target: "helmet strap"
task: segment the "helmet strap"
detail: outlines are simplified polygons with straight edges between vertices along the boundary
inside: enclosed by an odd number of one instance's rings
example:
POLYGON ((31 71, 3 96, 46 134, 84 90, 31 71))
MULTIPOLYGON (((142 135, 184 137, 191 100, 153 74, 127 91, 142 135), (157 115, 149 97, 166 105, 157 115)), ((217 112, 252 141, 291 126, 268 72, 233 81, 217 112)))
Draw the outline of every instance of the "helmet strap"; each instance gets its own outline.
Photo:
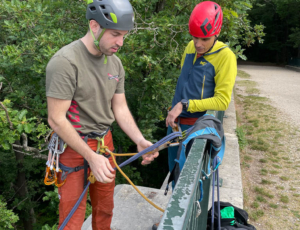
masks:
MULTIPOLYGON (((96 39, 92 30, 91 31, 90 23, 89 26, 90 32, 93 38, 94 42, 95 45, 97 49, 101 52, 102 52, 100 48, 100 41, 103 35, 106 30, 107 29, 103 28, 98 38, 98 40, 96 39)), ((108 63, 107 62, 107 57, 104 53, 104 64, 108 63)))

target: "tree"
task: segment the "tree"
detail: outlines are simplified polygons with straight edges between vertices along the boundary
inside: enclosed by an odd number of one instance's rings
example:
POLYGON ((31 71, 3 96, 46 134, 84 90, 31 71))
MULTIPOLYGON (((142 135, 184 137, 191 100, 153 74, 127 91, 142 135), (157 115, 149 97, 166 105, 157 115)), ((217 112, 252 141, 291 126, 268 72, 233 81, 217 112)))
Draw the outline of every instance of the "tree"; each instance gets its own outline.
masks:
POLYGON ((300 9, 300 1, 296 0, 255 0, 253 9, 249 13, 251 22, 255 24, 261 23, 266 26, 265 33, 266 31, 265 44, 256 44, 250 49, 246 53, 251 60, 269 62, 275 62, 278 64, 285 64, 292 57, 300 57, 299 37, 297 37, 299 29, 299 25, 300 17, 299 13, 300 9))

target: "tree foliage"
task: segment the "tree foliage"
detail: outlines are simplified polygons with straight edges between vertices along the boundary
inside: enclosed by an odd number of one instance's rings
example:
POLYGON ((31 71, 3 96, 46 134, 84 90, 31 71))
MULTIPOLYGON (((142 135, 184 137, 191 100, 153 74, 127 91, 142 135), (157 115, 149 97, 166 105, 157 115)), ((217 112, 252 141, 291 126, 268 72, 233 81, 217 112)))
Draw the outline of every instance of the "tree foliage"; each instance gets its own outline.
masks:
POLYGON ((300 0, 255 0, 253 9, 250 12, 249 18, 253 24, 263 23, 266 28, 265 44, 256 44, 246 52, 250 59, 255 61, 274 62, 278 64, 285 64, 292 57, 296 57, 300 58, 300 45, 299 41, 300 21, 300 0))
POLYGON ((11 225, 18 221, 18 217, 17 215, 13 213, 13 211, 7 209, 6 204, 7 206, 6 202, 3 201, 3 197, 1 195, 0 198, 0 229, 13 229, 15 228, 11 225))
MULTIPOLYGON (((34 214, 41 216, 35 224, 36 228, 41 229, 41 225, 48 223, 48 227, 53 225, 53 218, 44 213, 50 213, 55 216, 53 208, 47 199, 56 193, 46 193, 53 188, 45 188, 42 183, 43 170, 45 166, 41 159, 45 158, 44 145, 50 130, 46 123, 47 115, 45 89, 45 68, 49 60, 60 48, 74 40, 84 36, 88 28, 85 18, 86 3, 82 1, 34 0, 1 0, 0 5, 0 99, 0 125, 2 133, 0 133, 0 162, 4 167, 5 177, 0 178, 0 188, 5 199, 9 200, 8 207, 18 206, 17 210, 21 220, 29 219, 25 206, 29 206, 39 212, 34 214), (27 195, 23 198, 16 196, 10 197, 10 183, 20 177, 21 172, 25 172, 27 195), (16 162, 17 153, 28 155, 21 160, 22 164, 16 162), (45 202, 40 202, 46 191, 45 202)), ((199 1, 191 0, 131 0, 135 13, 135 27, 125 38, 124 45, 118 54, 123 63, 126 74, 126 95, 129 107, 139 127, 146 138, 154 141, 163 137, 166 132, 163 122, 167 109, 170 105, 175 90, 176 82, 180 72, 180 59, 186 45, 192 39, 188 32, 188 21, 191 11, 199 1)), ((242 47, 249 46, 257 40, 263 42, 263 25, 250 26, 248 14, 252 7, 250 0, 217 0, 224 10, 224 20, 220 40, 227 42, 238 58, 245 59, 242 47)), ((137 163, 125 170, 139 183, 143 182, 144 186, 154 186, 158 184, 157 179, 165 176, 160 172, 167 171, 166 162, 161 162, 157 160, 153 165, 141 168, 137 163)), ((119 152, 134 151, 135 147, 115 123, 113 132, 115 144, 119 152)), ((119 178, 118 181, 123 183, 123 179, 119 178)))

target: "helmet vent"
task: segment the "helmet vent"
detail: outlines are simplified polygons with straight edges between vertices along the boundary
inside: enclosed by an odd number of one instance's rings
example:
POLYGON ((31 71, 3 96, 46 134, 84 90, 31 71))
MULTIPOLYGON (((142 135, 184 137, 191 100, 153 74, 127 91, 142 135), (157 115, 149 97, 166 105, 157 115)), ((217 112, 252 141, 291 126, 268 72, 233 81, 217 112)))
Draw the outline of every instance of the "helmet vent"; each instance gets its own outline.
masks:
POLYGON ((111 19, 108 13, 105 13, 104 15, 107 19, 111 20, 111 19))
POLYGON ((104 9, 105 9, 105 6, 104 5, 100 5, 101 8, 104 9))
POLYGON ((215 17, 214 27, 216 24, 216 23, 218 20, 220 13, 221 12, 218 12, 215 17))
POLYGON ((218 8, 218 6, 217 5, 213 5, 215 6, 215 10, 219 9, 218 8))
POLYGON ((96 9, 93 5, 92 7, 90 7, 91 12, 92 11, 96 11, 96 9))

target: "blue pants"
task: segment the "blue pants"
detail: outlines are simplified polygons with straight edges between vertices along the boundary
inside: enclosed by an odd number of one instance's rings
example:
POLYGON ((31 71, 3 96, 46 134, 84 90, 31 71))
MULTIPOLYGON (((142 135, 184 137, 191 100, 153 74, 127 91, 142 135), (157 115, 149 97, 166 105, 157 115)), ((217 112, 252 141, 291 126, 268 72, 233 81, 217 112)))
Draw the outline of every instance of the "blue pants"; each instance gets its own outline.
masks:
MULTIPOLYGON (((174 147, 169 147, 168 150, 168 161, 169 169, 170 173, 172 171, 174 167, 176 162, 175 161, 176 157, 177 158, 178 147, 179 148, 178 146, 174 147)), ((186 125, 180 124, 181 130, 184 131, 190 128, 191 127, 193 126, 191 125, 186 125)), ((167 136, 168 135, 172 133, 172 130, 171 126, 168 126, 167 136)), ((174 180, 172 183, 173 186, 172 186, 174 189, 174 180)))

